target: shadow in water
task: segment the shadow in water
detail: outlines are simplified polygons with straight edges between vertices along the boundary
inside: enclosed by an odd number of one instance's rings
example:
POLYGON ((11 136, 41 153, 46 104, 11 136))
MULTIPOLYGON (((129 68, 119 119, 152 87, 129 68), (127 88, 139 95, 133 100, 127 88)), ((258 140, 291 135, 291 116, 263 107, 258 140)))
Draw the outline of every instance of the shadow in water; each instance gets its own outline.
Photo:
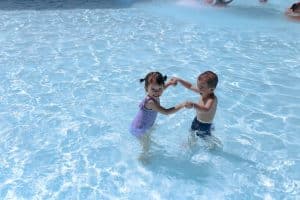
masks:
POLYGON ((248 168, 257 168, 257 164, 253 161, 246 159, 232 153, 226 152, 218 146, 212 149, 207 148, 207 146, 196 145, 191 149, 187 151, 185 150, 177 155, 170 155, 160 147, 157 144, 155 150, 147 155, 147 157, 142 160, 144 167, 158 174, 163 174, 170 177, 174 177, 177 179, 181 179, 201 182, 203 183, 209 178, 213 176, 218 176, 218 178, 222 178, 217 174, 215 173, 216 167, 213 162, 214 159, 210 157, 218 156, 232 163, 236 167, 240 166, 248 168))
POLYGON ((211 150, 210 153, 212 153, 214 155, 219 156, 227 160, 232 163, 237 164, 248 164, 250 166, 255 166, 256 164, 255 162, 241 157, 237 155, 230 153, 224 151, 220 149, 214 149, 216 150, 211 150))
POLYGON ((219 156, 225 159, 234 164, 247 164, 251 166, 254 166, 256 163, 250 160, 243 158, 238 155, 231 153, 223 151, 223 145, 221 141, 216 137, 212 135, 207 137, 206 138, 199 141, 198 142, 193 148, 192 146, 191 152, 194 154, 201 151, 207 151, 211 154, 215 156, 219 156))
POLYGON ((138 2, 151 1, 149 0, 21 0, 23 1, 17 0, 1 0, 0 3, 0 10, 12 11, 15 10, 52 10, 75 9, 114 9, 127 8, 138 2))
POLYGON ((197 152, 206 151, 213 155, 223 157, 221 158, 225 159, 234 164, 247 164, 251 166, 255 165, 256 163, 250 160, 243 158, 238 155, 233 154, 228 152, 223 151, 223 145, 220 139, 212 135, 201 139, 193 146, 190 148, 192 154, 197 154, 197 152))
POLYGON ((163 174, 167 176, 179 179, 189 180, 202 182, 212 175, 212 171, 214 170, 214 166, 208 161, 204 162, 195 162, 190 159, 190 156, 180 155, 174 155, 176 156, 169 155, 165 152, 159 151, 155 151, 150 154, 143 163, 145 168, 154 172, 157 174, 163 174))

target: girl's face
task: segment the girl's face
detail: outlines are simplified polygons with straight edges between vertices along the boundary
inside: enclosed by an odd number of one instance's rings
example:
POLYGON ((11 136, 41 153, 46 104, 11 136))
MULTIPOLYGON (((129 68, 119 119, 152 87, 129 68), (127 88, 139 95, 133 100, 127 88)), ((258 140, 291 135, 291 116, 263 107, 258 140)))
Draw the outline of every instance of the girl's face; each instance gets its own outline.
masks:
POLYGON ((197 86, 199 90, 201 95, 203 96, 207 96, 213 92, 213 89, 208 87, 207 82, 203 81, 199 81, 199 79, 197 82, 197 86))
POLYGON ((154 98, 158 98, 162 95, 163 91, 163 87, 164 89, 163 85, 159 85, 155 83, 151 84, 150 83, 146 89, 147 92, 149 96, 154 98))

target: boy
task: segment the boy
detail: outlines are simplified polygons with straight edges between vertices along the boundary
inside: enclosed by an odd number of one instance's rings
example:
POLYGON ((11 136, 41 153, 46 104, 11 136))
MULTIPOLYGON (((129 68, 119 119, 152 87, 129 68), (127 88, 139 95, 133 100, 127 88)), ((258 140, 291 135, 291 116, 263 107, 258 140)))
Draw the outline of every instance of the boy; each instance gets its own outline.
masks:
POLYGON ((171 80, 174 85, 175 85, 179 82, 185 87, 201 95, 199 102, 195 103, 196 102, 187 102, 185 106, 187 108, 196 108, 196 116, 193 121, 191 127, 192 131, 195 131, 197 136, 202 137, 211 135, 211 128, 214 117, 216 112, 218 100, 214 93, 216 87, 218 82, 218 76, 214 72, 210 71, 206 71, 198 76, 197 81, 197 86, 193 86, 192 84, 187 81, 177 77, 173 77, 171 80))

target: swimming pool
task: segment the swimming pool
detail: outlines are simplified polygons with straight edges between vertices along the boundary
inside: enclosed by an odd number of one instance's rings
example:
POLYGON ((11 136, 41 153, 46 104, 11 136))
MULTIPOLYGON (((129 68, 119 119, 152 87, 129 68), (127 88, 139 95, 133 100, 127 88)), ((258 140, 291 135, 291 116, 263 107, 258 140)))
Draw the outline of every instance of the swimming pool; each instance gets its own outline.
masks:
MULTIPOLYGON (((264 5, 249 0, 233 2, 227 9, 204 7, 197 8, 179 5, 174 1, 143 1, 139 2, 91 1, 12 1, 0 2, 0 137, 0 199, 268 199, 300 199, 300 156, 299 152, 300 110, 300 24, 286 19, 281 12, 294 1, 272 1, 264 5), (140 150, 139 143, 127 130, 145 93, 138 80, 151 70, 171 76, 178 76, 193 81, 201 71, 214 70, 219 76, 219 84, 216 93, 219 99, 219 105, 216 117, 214 135, 222 142, 223 148, 209 150, 199 143, 199 148, 192 151, 183 146, 188 136, 188 130, 195 113, 191 110, 184 110, 170 116, 159 115, 152 135, 151 158, 149 163, 143 164, 137 160, 140 150)), ((162 105, 171 106, 185 100, 197 100, 197 96, 178 86, 166 90, 161 100, 162 105)))

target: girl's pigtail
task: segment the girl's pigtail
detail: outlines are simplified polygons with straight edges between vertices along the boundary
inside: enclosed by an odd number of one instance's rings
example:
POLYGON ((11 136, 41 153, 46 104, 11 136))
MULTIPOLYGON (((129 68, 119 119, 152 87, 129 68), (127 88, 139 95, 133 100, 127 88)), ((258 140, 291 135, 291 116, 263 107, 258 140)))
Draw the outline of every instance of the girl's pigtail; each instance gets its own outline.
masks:
POLYGON ((167 79, 167 75, 165 75, 164 77, 163 75, 163 80, 166 81, 167 79))
POLYGON ((145 81, 145 78, 139 80, 140 82, 141 83, 145 81))
POLYGON ((289 8, 294 12, 297 8, 297 3, 295 3, 289 8))

